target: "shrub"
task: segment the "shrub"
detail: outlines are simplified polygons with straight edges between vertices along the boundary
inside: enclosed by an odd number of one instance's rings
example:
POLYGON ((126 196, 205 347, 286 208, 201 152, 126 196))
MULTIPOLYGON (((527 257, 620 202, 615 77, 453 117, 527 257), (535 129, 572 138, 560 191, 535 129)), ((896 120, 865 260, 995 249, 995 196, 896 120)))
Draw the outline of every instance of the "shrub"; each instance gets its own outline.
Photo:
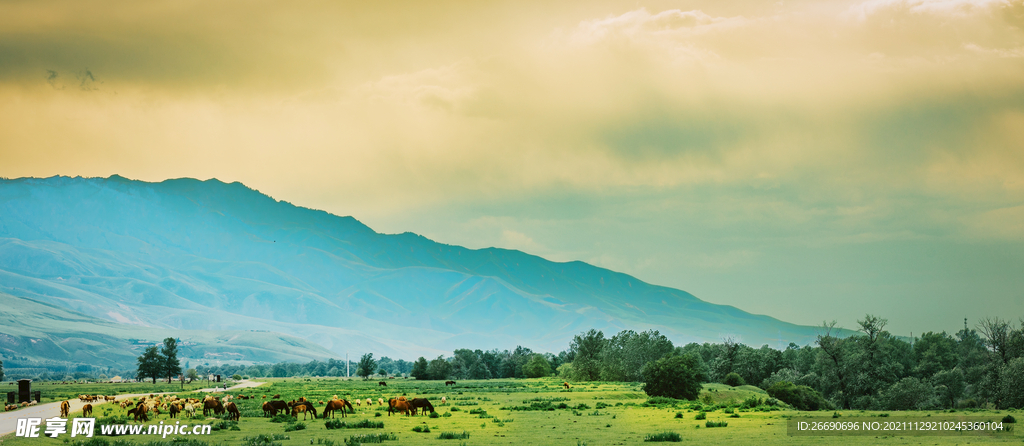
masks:
POLYGON ((647 403, 651 405, 674 404, 678 403, 679 400, 673 398, 660 396, 656 396, 648 399, 647 403))
POLYGON ((702 411, 695 416, 695 420, 705 420, 706 418, 706 413, 702 411))
POLYGON ((643 391, 650 396, 659 396, 675 398, 695 399, 700 393, 702 383, 705 379, 701 360, 692 354, 684 355, 670 355, 648 364, 643 370, 642 374, 644 383, 643 391))
POLYGON ((468 439, 470 435, 467 431, 462 431, 461 433, 455 432, 443 432, 439 435, 438 439, 468 439))
POLYGON ((681 412, 677 412, 676 411, 675 418, 683 418, 683 413, 681 412))
POLYGON ((644 439, 645 442, 681 442, 682 440, 681 435, 677 433, 673 432, 660 432, 662 433, 651 434, 647 434, 644 439))
POLYGON ((289 415, 281 413, 283 414, 278 414, 271 418, 269 422, 280 423, 289 423, 294 421, 295 419, 289 415))
POLYGON ((734 414, 730 415, 730 418, 740 418, 740 415, 737 413, 732 413, 734 414))
POLYGON ((806 386, 798 386, 785 381, 780 381, 771 386, 766 392, 772 397, 776 398, 790 405, 799 410, 808 411, 813 411, 831 408, 829 403, 815 390, 806 386))
POLYGON ((1015 423, 1015 418, 1011 415, 1007 414, 1007 415, 1003 417, 1001 421, 1004 423, 1015 423))
POLYGON ((712 421, 708 420, 707 422, 706 420, 705 426, 709 428, 716 427, 727 427, 728 423, 725 421, 712 421))
POLYGON ((742 386, 746 384, 744 379, 739 374, 734 372, 731 372, 724 377, 723 383, 732 387, 742 386))
POLYGON ((430 431, 429 427, 425 425, 421 425, 423 426, 416 426, 412 428, 413 431, 419 433, 429 433, 430 431))
POLYGON ((332 429, 355 428, 367 428, 384 429, 384 423, 372 421, 365 419, 352 423, 343 422, 336 419, 332 419, 325 422, 325 429, 332 429))
POLYGON ((298 423, 292 424, 287 425, 284 431, 287 432, 295 431, 300 430, 304 430, 306 427, 305 423, 299 422, 298 423))
POLYGON ((438 418, 441 416, 436 412, 431 412, 429 416, 429 418, 438 418))
POLYGON ((353 435, 345 440, 345 446, 358 446, 367 443, 382 443, 387 440, 395 441, 399 439, 396 435, 389 433, 376 433, 372 434, 353 435))

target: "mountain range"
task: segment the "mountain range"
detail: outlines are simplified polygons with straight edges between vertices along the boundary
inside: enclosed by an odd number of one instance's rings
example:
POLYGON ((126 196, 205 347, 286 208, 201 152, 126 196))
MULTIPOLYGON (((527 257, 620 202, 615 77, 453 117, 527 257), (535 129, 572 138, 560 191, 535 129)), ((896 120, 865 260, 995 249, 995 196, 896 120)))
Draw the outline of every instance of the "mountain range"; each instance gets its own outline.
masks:
POLYGON ((445 354, 459 348, 482 349, 525 347, 554 353, 568 348, 572 336, 595 327, 610 336, 624 329, 660 331, 677 344, 694 341, 720 342, 727 335, 749 345, 809 344, 817 330, 701 300, 685 291, 646 283, 634 277, 581 262, 555 262, 519 251, 496 248, 472 249, 439 243, 413 233, 380 234, 356 220, 279 201, 242 184, 181 178, 154 183, 131 180, 115 175, 108 178, 57 177, 0 179, 0 353, 28 357, 62 357, 81 362, 119 351, 117 363, 135 359, 127 339, 157 342, 168 335, 190 342, 193 356, 230 354, 243 361, 322 359, 369 352, 404 359, 445 354), (66 347, 68 338, 77 340, 77 353, 66 347))

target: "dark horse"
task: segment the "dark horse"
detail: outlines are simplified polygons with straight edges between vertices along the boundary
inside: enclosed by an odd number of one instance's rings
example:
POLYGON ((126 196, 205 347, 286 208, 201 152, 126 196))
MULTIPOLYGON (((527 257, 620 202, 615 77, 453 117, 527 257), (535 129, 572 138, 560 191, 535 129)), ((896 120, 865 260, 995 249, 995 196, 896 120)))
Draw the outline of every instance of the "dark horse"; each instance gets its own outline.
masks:
MULTIPOLYGON (((287 413, 289 409, 288 402, 281 400, 274 400, 267 403, 270 408, 270 416, 276 416, 279 411, 282 412, 287 413)), ((266 412, 266 407, 264 409, 266 412)))
POLYGON ((378 386, 387 386, 387 383, 384 381, 379 381, 378 384, 378 386))
POLYGON ((414 408, 423 408, 422 413, 425 414, 428 410, 432 413, 435 412, 434 408, 430 402, 425 398, 413 398, 410 402, 414 408))
POLYGON ((334 417, 334 412, 337 410, 341 410, 343 418, 347 416, 346 407, 354 413, 355 413, 354 409, 350 403, 346 400, 342 399, 333 399, 335 400, 328 401, 323 411, 323 418, 327 418, 329 413, 333 419, 334 417))
POLYGON ((455 385, 456 383, 455 381, 449 380, 450 381, 446 381, 445 384, 447 386, 451 385, 455 385))

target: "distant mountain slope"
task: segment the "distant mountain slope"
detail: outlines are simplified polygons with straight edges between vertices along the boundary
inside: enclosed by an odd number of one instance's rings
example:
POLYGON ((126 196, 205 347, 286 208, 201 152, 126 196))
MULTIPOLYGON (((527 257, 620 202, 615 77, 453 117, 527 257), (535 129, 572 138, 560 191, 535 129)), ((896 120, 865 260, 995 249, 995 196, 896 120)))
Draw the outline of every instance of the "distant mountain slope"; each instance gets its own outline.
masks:
POLYGON ((290 361, 305 361, 322 358, 332 353, 317 345, 291 336, 268 332, 197 330, 180 330, 142 327, 105 321, 31 300, 0 293, 0 353, 7 357, 23 357, 36 361, 62 361, 102 366, 122 366, 133 364, 146 346, 158 343, 170 336, 181 340, 180 357, 227 360, 244 358, 249 361, 269 362, 290 361))
POLYGON ((721 340, 722 336, 734 336, 749 344, 807 343, 814 337, 814 329, 702 301, 683 291, 648 284, 630 276, 579 262, 557 263, 517 251, 494 248, 475 250, 438 243, 414 234, 380 235, 351 217, 340 217, 278 201, 237 183, 180 179, 150 184, 114 176, 107 178, 66 178, 0 180, 0 292, 61 306, 102 320, 165 329, 218 330, 266 329, 307 339, 343 356, 344 352, 368 352, 408 359, 439 354, 458 348, 509 348, 519 345, 550 351, 564 350, 575 333, 595 327, 609 334, 625 329, 657 329, 677 342, 721 340))

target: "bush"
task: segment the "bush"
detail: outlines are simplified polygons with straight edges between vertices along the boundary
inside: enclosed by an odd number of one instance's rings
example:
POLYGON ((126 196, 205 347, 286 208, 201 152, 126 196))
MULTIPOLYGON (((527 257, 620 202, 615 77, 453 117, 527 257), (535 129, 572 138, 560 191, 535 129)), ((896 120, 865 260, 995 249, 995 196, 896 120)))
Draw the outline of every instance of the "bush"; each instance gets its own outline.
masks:
POLYGON ((470 435, 468 432, 464 431, 460 433, 456 432, 443 432, 439 435, 438 439, 468 439, 470 435))
POLYGON ((300 430, 304 430, 306 427, 305 423, 299 422, 298 423, 292 424, 287 425, 284 431, 287 432, 295 431, 300 430))
POLYGON ((709 428, 716 427, 727 427, 728 423, 725 421, 712 421, 708 420, 710 421, 706 421, 705 426, 709 428))
POLYGON ((1001 421, 1004 423, 1015 423, 1015 418, 1011 415, 1007 414, 1009 415, 1004 416, 1001 421))
POLYGON ((684 355, 670 355, 648 364, 643 370, 644 392, 651 396, 660 396, 681 399, 695 399, 700 393, 705 376, 700 365, 700 359, 691 353, 684 355))
POLYGON ((673 432, 661 432, 663 433, 651 434, 647 434, 644 439, 645 442, 681 442, 682 440, 680 434, 673 432))
POLYGON ((770 387, 766 392, 772 397, 782 401, 790 405, 799 410, 808 411, 814 411, 831 408, 831 406, 818 392, 811 388, 806 386, 797 386, 791 383, 784 381, 780 381, 770 387))
POLYGON ((438 418, 441 416, 435 411, 430 413, 429 418, 438 418))
POLYGON ((681 412, 677 412, 676 411, 675 418, 683 418, 683 413, 681 412))
POLYGON ((705 420, 706 418, 706 413, 702 411, 695 416, 695 420, 705 420))
POLYGON ((367 443, 382 443, 387 440, 394 441, 399 439, 396 435, 389 433, 371 434, 353 435, 345 440, 345 446, 358 446, 367 443))
POLYGON ((328 429, 361 428, 365 428, 384 429, 384 422, 377 422, 364 419, 357 422, 351 423, 344 422, 336 419, 330 419, 325 422, 325 428, 328 429))
POLYGON ((412 428, 413 431, 419 433, 429 433, 430 431, 429 427, 425 425, 420 425, 422 426, 416 426, 412 428))
POLYGON ((746 384, 744 379, 738 373, 732 372, 725 376, 723 383, 732 387, 742 386, 746 384))
POLYGON ((270 419, 270 422, 279 423, 289 423, 295 421, 293 417, 287 414, 282 413, 276 415, 270 419))

